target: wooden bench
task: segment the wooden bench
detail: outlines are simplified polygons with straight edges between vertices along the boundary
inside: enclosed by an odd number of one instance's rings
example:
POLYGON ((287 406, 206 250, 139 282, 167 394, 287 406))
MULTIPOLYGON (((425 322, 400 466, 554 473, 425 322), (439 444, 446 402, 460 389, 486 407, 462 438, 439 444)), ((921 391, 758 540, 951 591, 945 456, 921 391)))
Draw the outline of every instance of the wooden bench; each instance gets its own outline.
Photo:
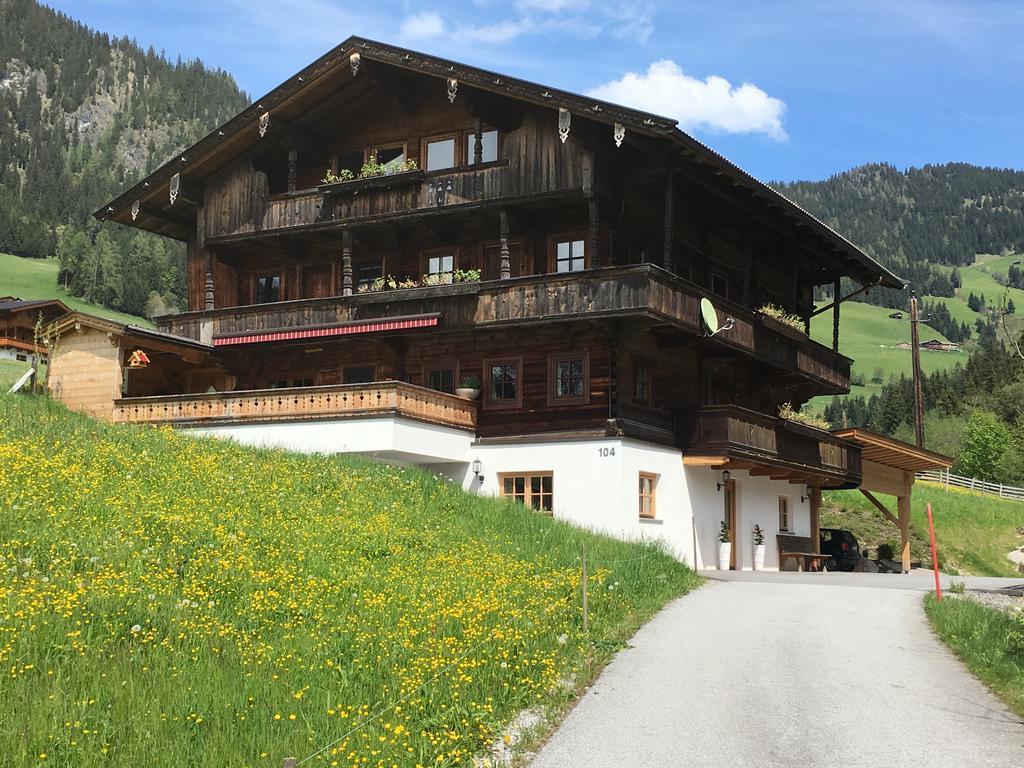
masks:
POLYGON ((782 571, 790 558, 797 559, 798 568, 807 571, 813 571, 824 570, 824 562, 829 556, 816 551, 812 544, 810 537, 799 536, 791 534, 778 534, 777 539, 779 554, 779 570, 782 571))

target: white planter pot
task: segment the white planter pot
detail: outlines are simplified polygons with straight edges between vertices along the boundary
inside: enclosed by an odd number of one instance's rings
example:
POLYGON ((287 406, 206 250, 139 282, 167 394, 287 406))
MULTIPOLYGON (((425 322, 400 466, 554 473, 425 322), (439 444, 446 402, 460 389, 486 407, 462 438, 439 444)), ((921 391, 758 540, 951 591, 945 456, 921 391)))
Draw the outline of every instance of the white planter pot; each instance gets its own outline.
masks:
POLYGON ((460 388, 455 389, 456 395, 465 399, 476 400, 480 395, 481 390, 476 388, 460 388))
POLYGON ((731 563, 731 554, 732 546, 731 542, 720 543, 720 541, 718 551, 718 570, 729 570, 731 563))
POLYGON ((753 545, 753 569, 756 571, 760 571, 764 570, 766 551, 766 544, 753 545))

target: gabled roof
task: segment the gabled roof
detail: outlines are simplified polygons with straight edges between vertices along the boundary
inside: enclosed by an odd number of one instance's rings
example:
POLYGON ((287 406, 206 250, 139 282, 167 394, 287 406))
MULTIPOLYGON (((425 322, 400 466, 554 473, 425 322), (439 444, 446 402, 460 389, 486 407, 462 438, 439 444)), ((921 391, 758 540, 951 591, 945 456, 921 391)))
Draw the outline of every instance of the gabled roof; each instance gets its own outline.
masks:
POLYGON ((213 346, 190 338, 175 335, 131 324, 127 324, 85 313, 74 311, 59 318, 49 325, 47 330, 50 334, 58 335, 74 328, 86 327, 123 337, 143 343, 148 342, 167 348, 190 348, 213 352, 213 346))
POLYGON ((41 310, 52 307, 63 313, 71 312, 70 308, 61 301, 57 299, 24 300, 13 297, 0 297, 0 313, 11 313, 29 310, 41 310))
MULTIPOLYGON (((903 289, 904 282, 834 230, 767 185, 747 173, 710 148, 677 128, 675 120, 383 43, 352 36, 258 100, 229 121, 171 159, 147 177, 93 214, 102 221, 109 218, 131 225, 136 218, 129 213, 135 201, 166 200, 168 184, 177 173, 186 183, 201 180, 258 142, 260 116, 285 114, 313 90, 346 68, 358 69, 362 62, 371 62, 442 79, 456 78, 458 85, 556 110, 567 109, 573 116, 609 126, 609 141, 612 127, 617 123, 625 127, 627 144, 637 135, 661 142, 657 151, 664 151, 666 168, 674 162, 690 162, 706 168, 721 183, 744 194, 749 201, 767 207, 813 237, 842 261, 850 274, 866 285, 874 284, 903 289)), ((184 239, 185 227, 170 220, 160 233, 184 239)), ((159 212, 152 211, 153 221, 159 221, 159 212)))

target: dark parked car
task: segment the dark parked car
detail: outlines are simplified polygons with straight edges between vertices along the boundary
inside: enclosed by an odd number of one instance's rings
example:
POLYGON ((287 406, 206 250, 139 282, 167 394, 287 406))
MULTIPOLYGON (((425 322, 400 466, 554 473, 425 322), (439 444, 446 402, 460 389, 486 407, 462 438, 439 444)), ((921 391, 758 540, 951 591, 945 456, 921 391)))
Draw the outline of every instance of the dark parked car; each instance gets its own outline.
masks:
POLYGON ((856 537, 849 531, 840 529, 822 528, 820 532, 819 551, 830 556, 825 566, 830 570, 853 571, 861 558, 860 547, 856 537))

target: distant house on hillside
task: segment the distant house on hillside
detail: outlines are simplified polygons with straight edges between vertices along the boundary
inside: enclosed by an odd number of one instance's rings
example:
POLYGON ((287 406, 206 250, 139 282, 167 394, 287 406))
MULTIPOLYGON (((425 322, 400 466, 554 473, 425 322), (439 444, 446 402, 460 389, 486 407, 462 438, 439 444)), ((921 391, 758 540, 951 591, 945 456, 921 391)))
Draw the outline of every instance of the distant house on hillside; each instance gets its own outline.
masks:
MULTIPOLYGON (((956 343, 936 339, 932 339, 927 341, 919 343, 919 348, 923 350, 929 351, 948 352, 960 350, 960 345, 956 343)), ((910 342, 902 342, 897 345, 897 349, 906 350, 911 350, 912 346, 910 342)))
MULTIPOLYGON (((860 442, 778 416, 784 402, 798 407, 816 395, 848 393, 851 360, 839 353, 840 285, 903 287, 903 282, 852 243, 661 117, 361 38, 352 37, 96 212, 98 217, 186 242, 188 311, 156 319, 157 332, 76 316, 60 321, 49 385, 65 402, 117 422, 170 424, 188 432, 312 452, 357 452, 433 470, 475 493, 499 495, 543 513, 622 537, 658 539, 697 568, 715 564, 723 519, 734 544, 727 567, 751 568, 754 523, 768 536, 767 568, 778 568, 782 541, 801 537, 815 551, 821 489, 859 486, 875 464, 862 459, 860 442), (833 317, 833 344, 823 346, 807 336, 811 315, 825 310, 833 317), (824 285, 837 300, 816 310, 813 295, 824 285), (803 323, 779 321, 778 309, 803 323)), ((886 474, 885 493, 907 493, 915 464, 886 474)), ((909 527, 909 504, 899 518, 909 527)))
MULTIPOLYGON (((0 297, 0 359, 8 359, 35 365, 35 331, 36 325, 41 316, 44 326, 71 311, 63 302, 55 299, 33 300, 22 300, 15 297, 0 297)), ((46 351, 40 348, 40 362, 46 362, 46 351)))

